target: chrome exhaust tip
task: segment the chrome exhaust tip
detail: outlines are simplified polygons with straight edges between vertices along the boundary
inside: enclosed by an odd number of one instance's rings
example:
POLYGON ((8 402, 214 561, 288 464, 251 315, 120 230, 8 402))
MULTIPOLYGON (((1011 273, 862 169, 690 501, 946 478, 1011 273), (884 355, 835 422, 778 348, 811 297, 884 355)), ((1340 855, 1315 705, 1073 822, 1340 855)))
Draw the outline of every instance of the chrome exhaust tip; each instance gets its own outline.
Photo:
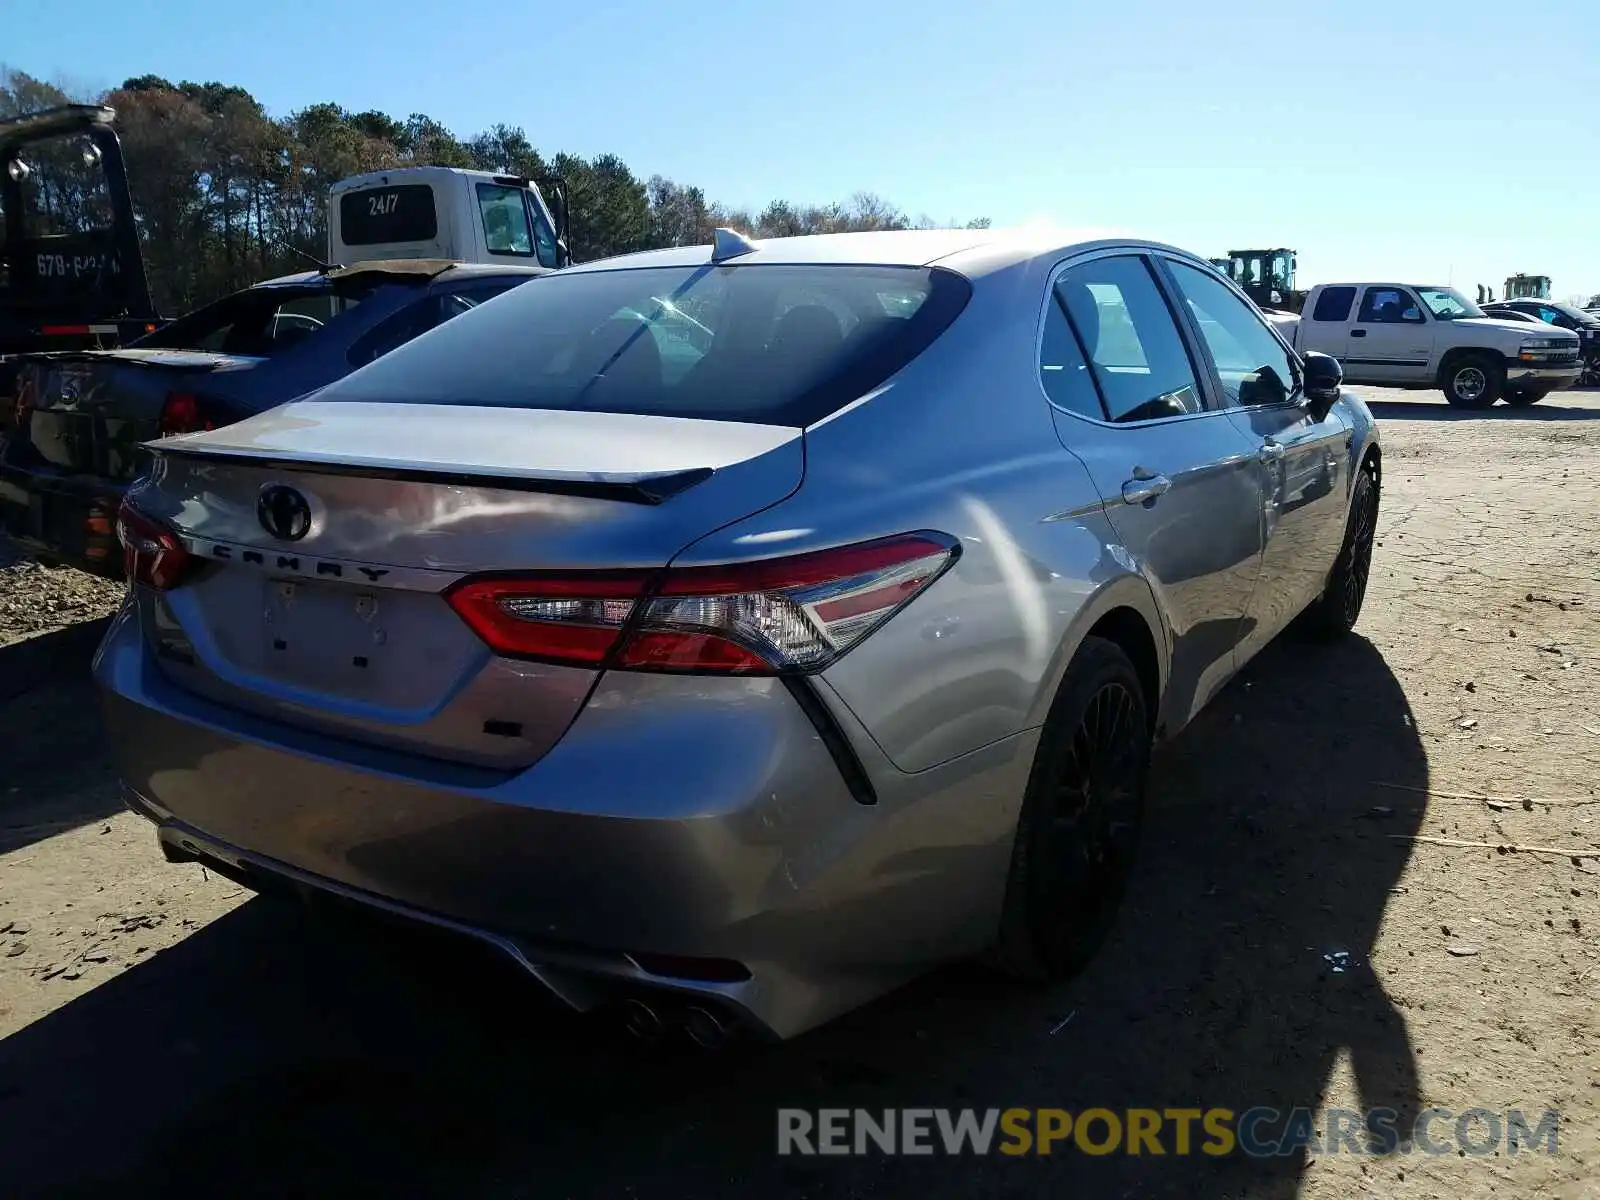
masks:
POLYGON ((685 1033, 694 1043, 704 1049, 715 1049, 724 1046, 734 1039, 734 1027, 721 1015, 702 1007, 690 1007, 683 1013, 682 1024, 685 1033))
POLYGON ((631 999, 623 1003, 621 1011, 621 1025, 625 1032, 635 1039, 644 1042, 652 1042, 659 1041, 665 1031, 665 1026, 659 1014, 653 1007, 635 999, 631 999))

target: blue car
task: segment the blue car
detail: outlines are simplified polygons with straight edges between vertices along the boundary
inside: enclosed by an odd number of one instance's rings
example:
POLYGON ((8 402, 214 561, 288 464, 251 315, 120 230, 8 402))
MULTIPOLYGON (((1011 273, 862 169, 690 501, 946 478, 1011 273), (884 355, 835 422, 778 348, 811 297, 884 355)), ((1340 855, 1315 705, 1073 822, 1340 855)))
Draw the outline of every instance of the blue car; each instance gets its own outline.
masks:
POLYGON ((143 444, 153 439, 225 426, 323 387, 482 302, 546 272, 545 268, 410 260, 362 263, 268 280, 201 308, 122 349, 32 354, 21 358, 15 401, 0 408, 0 531, 46 561, 63 562, 112 578, 121 578, 123 567, 113 528, 122 493, 149 461, 143 444))

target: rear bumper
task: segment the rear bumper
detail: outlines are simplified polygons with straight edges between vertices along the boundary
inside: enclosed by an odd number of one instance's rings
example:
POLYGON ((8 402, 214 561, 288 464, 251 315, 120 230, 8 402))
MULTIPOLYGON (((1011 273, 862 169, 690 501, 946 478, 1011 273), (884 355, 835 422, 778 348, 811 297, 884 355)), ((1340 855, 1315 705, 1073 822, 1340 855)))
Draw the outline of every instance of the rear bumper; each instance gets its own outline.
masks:
MULTIPOLYGON (((740 1021, 786 1038, 895 986, 933 964, 982 950, 997 929, 1011 842, 1035 735, 1022 734, 929 771, 905 776, 874 752, 861 754, 878 803, 859 803, 802 707, 778 681, 612 674, 606 677, 564 738, 532 768, 505 776, 351 746, 213 705, 167 681, 127 609, 113 623, 95 660, 113 753, 135 806, 179 852, 244 866, 476 937, 506 951, 576 1009, 588 1009, 636 988, 710 999, 740 1021), (652 956, 743 965, 747 979, 685 963, 665 971, 652 956)), ((847 730, 858 749, 872 745, 858 730, 847 730)))
POLYGON ((122 562, 115 535, 115 514, 127 485, 100 479, 17 466, 6 461, 5 446, 0 441, 0 531, 32 552, 56 558, 79 568, 112 579, 122 579, 122 562))

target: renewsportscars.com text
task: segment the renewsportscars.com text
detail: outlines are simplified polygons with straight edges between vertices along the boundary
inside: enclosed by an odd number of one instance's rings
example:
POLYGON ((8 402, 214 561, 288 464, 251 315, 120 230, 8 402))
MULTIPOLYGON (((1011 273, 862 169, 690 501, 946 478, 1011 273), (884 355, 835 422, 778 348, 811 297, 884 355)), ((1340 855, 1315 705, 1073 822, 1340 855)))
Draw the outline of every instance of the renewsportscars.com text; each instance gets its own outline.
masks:
POLYGON ((1406 1126, 1392 1109, 1327 1109, 1318 1125, 1311 1109, 1258 1107, 1240 1111, 1218 1108, 1109 1109, 1013 1108, 980 1110, 939 1108, 778 1110, 778 1154, 783 1155, 1047 1155, 1058 1152, 1092 1155, 1285 1157, 1296 1153, 1370 1155, 1402 1154, 1487 1156, 1502 1152, 1556 1154, 1560 1113, 1548 1109, 1527 1117, 1521 1110, 1429 1108, 1406 1126))

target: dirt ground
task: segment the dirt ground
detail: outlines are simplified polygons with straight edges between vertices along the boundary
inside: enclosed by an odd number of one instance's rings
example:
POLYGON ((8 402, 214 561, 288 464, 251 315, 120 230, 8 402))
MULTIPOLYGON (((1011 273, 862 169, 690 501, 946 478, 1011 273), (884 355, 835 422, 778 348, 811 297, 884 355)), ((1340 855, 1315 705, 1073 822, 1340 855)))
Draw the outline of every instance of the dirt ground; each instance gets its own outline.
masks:
POLYGON ((462 947, 310 915, 160 858, 148 828, 121 810, 101 745, 85 671, 117 588, 0 556, 0 1195, 794 1196, 1475 1198, 1600 1196, 1600 590, 1600 393, 1556 395, 1529 412, 1453 413, 1433 395, 1369 391, 1386 440, 1381 536, 1360 636, 1328 649, 1286 641, 1270 648, 1160 757, 1136 890, 1113 941, 1077 981, 1043 992, 1007 986, 972 968, 949 969, 785 1046, 712 1056, 647 1051, 551 1009, 518 976, 462 947), (1271 1160, 1101 1157, 779 1159, 775 1110, 782 1107, 1337 1107, 1562 1110, 1557 1154, 1364 1157, 1306 1152, 1271 1160))

